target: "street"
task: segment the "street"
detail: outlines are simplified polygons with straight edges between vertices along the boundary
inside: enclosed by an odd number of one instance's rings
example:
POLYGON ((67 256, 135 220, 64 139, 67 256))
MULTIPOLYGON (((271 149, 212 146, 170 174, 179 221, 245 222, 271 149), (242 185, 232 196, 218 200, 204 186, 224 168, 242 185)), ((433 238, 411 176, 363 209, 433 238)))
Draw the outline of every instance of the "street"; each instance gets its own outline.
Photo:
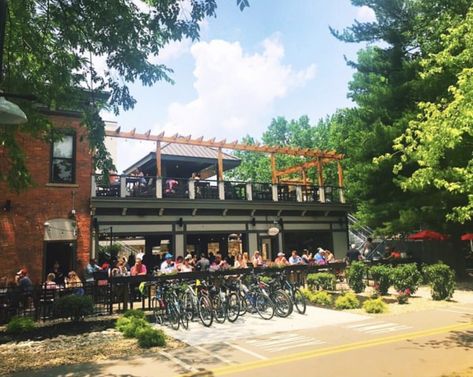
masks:
POLYGON ((198 323, 192 323, 189 330, 174 331, 165 327, 166 332, 186 343, 186 347, 167 352, 163 351, 154 354, 144 353, 142 357, 107 361, 99 364, 68 366, 41 371, 16 374, 15 376, 156 376, 224 376, 289 376, 293 374, 312 376, 441 376, 446 373, 464 370, 473 365, 471 350, 473 346, 473 304, 450 304, 442 308, 395 315, 378 315, 356 314, 313 307, 309 307, 305 315, 293 314, 288 318, 276 318, 266 322, 255 315, 245 316, 233 324, 215 324, 210 328, 204 328, 198 323))

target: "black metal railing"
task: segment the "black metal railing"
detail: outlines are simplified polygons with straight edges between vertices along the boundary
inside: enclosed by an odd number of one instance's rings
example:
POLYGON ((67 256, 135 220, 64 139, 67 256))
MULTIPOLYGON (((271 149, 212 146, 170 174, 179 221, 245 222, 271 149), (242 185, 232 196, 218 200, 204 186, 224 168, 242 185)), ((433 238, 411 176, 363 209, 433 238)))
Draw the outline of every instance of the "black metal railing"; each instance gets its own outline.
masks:
POLYGON ((297 186, 295 185, 285 185, 279 184, 278 187, 278 201, 297 201, 297 186))
POLYGON ((179 178, 167 177, 162 179, 162 194, 163 198, 189 198, 189 178, 179 178))
MULTIPOLYGON (((121 197, 136 198, 143 197, 154 198, 209 199, 220 200, 219 186, 216 180, 192 180, 188 178, 145 176, 137 176, 133 175, 125 176, 111 175, 107 177, 99 174, 94 176, 92 197, 121 197), (156 183, 160 184, 159 190, 156 183)), ((322 187, 307 185, 281 184, 274 185, 270 183, 249 183, 237 181, 223 181, 223 199, 228 200, 248 200, 250 196, 247 185, 251 185, 251 199, 257 201, 271 201, 275 200, 283 202, 341 203, 341 188, 334 186, 326 186, 322 187), (273 187, 277 190, 277 199, 273 197, 273 187)))
POLYGON ((225 199, 228 200, 246 200, 247 198, 246 182, 225 181, 224 183, 224 187, 225 199))
POLYGON ((273 200, 272 195, 272 184, 268 183, 252 183, 252 196, 253 200, 260 200, 269 201, 273 200))
POLYGON ((195 180, 194 185, 195 199, 219 199, 218 185, 216 180, 195 180))

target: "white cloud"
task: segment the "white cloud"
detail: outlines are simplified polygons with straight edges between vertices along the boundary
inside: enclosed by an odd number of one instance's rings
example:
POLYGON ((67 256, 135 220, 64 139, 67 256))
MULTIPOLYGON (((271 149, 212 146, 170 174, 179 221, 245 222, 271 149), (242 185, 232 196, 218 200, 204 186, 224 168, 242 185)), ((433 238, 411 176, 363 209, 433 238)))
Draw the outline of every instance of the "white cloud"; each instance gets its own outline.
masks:
POLYGON ((376 22, 376 17, 375 13, 373 9, 367 6, 362 6, 357 10, 356 19, 361 22, 376 22))
POLYGON ((173 102, 168 109, 167 122, 163 126, 155 127, 155 133, 165 129, 167 135, 178 133, 187 135, 233 139, 238 139, 248 133, 259 135, 268 125, 276 99, 285 97, 291 89, 302 85, 315 77, 315 66, 311 65, 301 70, 295 70, 289 65, 283 64, 284 48, 281 42, 275 38, 269 38, 262 43, 262 52, 250 54, 244 52, 239 42, 230 42, 219 40, 195 43, 190 51, 195 61, 194 75, 195 79, 194 86, 198 97, 187 103, 173 102))

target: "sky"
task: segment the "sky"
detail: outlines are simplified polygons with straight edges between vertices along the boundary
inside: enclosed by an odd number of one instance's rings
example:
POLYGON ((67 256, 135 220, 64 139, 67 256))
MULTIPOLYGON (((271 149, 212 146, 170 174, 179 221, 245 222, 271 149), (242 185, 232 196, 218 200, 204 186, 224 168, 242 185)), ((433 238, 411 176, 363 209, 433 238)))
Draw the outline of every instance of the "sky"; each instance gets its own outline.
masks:
MULTIPOLYGON (((345 58, 354 59, 362 45, 340 42, 331 35, 329 26, 340 30, 352 24, 355 19, 359 21, 375 21, 374 13, 369 7, 353 7, 349 0, 250 0, 250 7, 241 12, 236 5, 236 0, 218 0, 217 16, 201 23, 201 39, 193 44, 188 40, 170 44, 153 60, 166 65, 174 70, 172 77, 175 83, 160 82, 152 87, 143 87, 138 82, 129 87, 137 102, 134 109, 116 115, 103 113, 104 120, 115 120, 124 132, 136 128, 137 132, 145 132, 150 129, 153 135, 164 131, 166 135, 180 134, 198 137, 237 140, 248 134, 259 139, 274 117, 282 116, 288 119, 294 119, 307 114, 314 125, 321 118, 334 113, 336 109, 354 105, 347 97, 348 84, 354 71, 346 65, 345 58)), ((154 143, 119 140, 117 168, 120 172, 155 148, 154 143)))

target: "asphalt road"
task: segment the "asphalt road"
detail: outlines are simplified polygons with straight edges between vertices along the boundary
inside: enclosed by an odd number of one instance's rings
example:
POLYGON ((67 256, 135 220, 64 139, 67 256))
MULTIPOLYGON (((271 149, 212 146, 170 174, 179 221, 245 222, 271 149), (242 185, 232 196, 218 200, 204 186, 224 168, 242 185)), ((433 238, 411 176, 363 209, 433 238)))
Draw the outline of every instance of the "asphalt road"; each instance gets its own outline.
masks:
POLYGON ((160 352, 155 355, 108 361, 102 363, 57 368, 16 376, 66 376, 70 377, 101 376, 191 376, 256 376, 260 377, 311 376, 375 377, 394 376, 438 377, 453 371, 460 371, 473 366, 473 304, 452 305, 446 308, 428 310, 397 315, 361 315, 310 307, 305 315, 293 314, 287 319, 275 318, 270 321, 265 321, 256 316, 247 316, 233 324, 214 325, 207 329, 196 323, 192 323, 190 330, 164 330, 187 343, 187 347, 169 352, 160 352))

